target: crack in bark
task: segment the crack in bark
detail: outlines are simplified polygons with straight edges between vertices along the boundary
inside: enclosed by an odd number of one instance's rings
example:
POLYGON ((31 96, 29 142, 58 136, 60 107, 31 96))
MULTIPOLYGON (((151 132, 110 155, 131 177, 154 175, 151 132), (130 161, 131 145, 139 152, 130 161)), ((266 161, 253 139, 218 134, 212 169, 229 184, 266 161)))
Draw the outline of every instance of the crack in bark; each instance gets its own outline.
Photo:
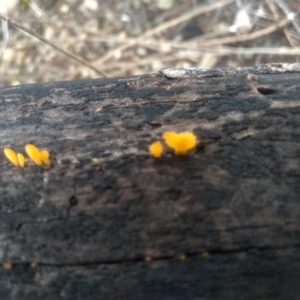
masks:
MULTIPOLYGON (((81 267, 97 265, 115 265, 129 263, 142 263, 140 262, 149 263, 159 261, 178 261, 183 262, 187 259, 195 257, 200 257, 204 258, 211 257, 215 255, 226 255, 244 253, 254 253, 272 251, 278 251, 293 250, 291 249, 298 250, 300 247, 300 241, 299 244, 291 245, 287 246, 263 247, 247 247, 236 249, 217 249, 209 250, 198 252, 185 253, 178 255, 170 256, 165 256, 151 257, 151 261, 146 261, 146 257, 139 257, 128 259, 103 260, 87 262, 61 263, 46 263, 41 261, 37 263, 39 267, 81 267), (184 254, 184 259, 180 257, 184 254)), ((33 262, 17 262, 9 261, 14 265, 31 265, 33 262)))
POLYGON ((281 224, 272 224, 254 225, 246 226, 234 227, 230 227, 226 229, 222 230, 219 231, 221 232, 232 232, 242 230, 262 229, 273 227, 284 227, 286 226, 299 224, 299 221, 291 221, 281 224))

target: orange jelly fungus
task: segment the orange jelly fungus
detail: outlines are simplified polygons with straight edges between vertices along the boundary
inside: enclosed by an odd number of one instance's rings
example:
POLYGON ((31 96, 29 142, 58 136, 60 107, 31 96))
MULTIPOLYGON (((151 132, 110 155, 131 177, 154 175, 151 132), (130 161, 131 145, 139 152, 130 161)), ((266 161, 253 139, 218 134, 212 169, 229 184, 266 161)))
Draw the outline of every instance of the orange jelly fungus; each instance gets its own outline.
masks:
POLYGON ((157 141, 153 143, 149 146, 149 150, 152 155, 157 158, 160 158, 162 156, 163 148, 162 143, 159 141, 157 141))
POLYGON ((7 158, 14 166, 23 168, 25 164, 25 159, 23 155, 23 154, 20 153, 16 154, 13 150, 9 148, 5 148, 4 151, 4 153, 7 158))
POLYGON ((47 150, 44 150, 40 151, 37 147, 32 144, 28 144, 25 146, 25 150, 28 156, 39 166, 46 165, 46 166, 50 166, 49 153, 47 150))
POLYGON ((185 132, 178 133, 174 132, 165 132, 163 133, 163 137, 168 147, 172 148, 175 152, 176 155, 186 155, 188 150, 190 150, 196 147, 197 139, 196 135, 192 132, 185 132))

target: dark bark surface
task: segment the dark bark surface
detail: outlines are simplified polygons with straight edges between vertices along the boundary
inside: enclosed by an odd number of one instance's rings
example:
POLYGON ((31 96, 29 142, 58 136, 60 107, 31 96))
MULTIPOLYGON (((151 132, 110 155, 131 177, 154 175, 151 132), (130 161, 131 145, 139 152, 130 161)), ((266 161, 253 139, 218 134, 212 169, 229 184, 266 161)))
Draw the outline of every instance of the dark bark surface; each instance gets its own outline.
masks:
POLYGON ((179 299, 299 299, 300 289, 300 65, 281 65, 277 64, 249 68, 227 69, 162 70, 160 74, 133 77, 48 83, 4 88, 0 89, 0 146, 24 152, 24 145, 31 142, 50 151, 52 166, 48 169, 37 167, 30 163, 23 169, 13 167, 1 152, 0 213, 0 263, 12 262, 12 269, 0 269, 0 299, 88 299, 179 299), (192 130, 200 139, 197 148, 185 157, 176 157, 168 150, 161 159, 155 159, 148 154, 148 145, 161 137, 162 132, 192 130), (93 163, 91 158, 99 158, 100 163, 93 163), (144 257, 151 257, 152 261, 146 262, 144 257))

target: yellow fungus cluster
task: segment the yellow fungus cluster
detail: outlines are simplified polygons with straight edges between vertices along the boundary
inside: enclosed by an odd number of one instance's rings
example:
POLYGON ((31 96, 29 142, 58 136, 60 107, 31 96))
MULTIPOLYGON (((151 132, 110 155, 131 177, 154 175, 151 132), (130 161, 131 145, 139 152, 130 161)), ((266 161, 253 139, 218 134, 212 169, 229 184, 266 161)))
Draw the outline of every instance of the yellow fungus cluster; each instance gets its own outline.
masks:
POLYGON ((23 168, 25 165, 25 158, 23 154, 21 153, 15 153, 12 149, 8 148, 6 148, 5 147, 4 152, 5 155, 8 159, 14 166, 23 168))
POLYGON ((44 166, 42 165, 50 166, 49 153, 49 151, 45 150, 41 150, 41 151, 35 146, 32 144, 28 144, 25 146, 25 150, 27 154, 31 159, 33 161, 39 166, 44 166))
MULTIPOLYGON (((176 155, 186 155, 188 151, 196 147, 197 141, 197 136, 192 132, 187 131, 185 132, 178 133, 174 132, 164 132, 162 136, 165 141, 166 145, 170 148, 173 149, 176 155)), ((160 141, 156 141, 149 146, 149 151, 155 158, 159 158, 162 156, 163 150, 163 146, 161 142, 160 141)))
MULTIPOLYGON (((36 165, 41 166, 50 166, 51 164, 49 157, 49 151, 45 150, 39 150, 35 145, 31 144, 27 144, 25 147, 25 151, 29 157, 36 165)), ((23 154, 21 153, 15 153, 14 150, 13 150, 9 148, 4 148, 4 153, 6 157, 14 166, 23 168, 25 165, 25 158, 23 154)))
POLYGON ((196 145, 197 139, 196 135, 192 132, 184 132, 180 133, 172 132, 164 132, 163 134, 163 138, 164 138, 166 143, 170 148, 174 150, 176 155, 186 155, 189 150, 193 149, 196 145))

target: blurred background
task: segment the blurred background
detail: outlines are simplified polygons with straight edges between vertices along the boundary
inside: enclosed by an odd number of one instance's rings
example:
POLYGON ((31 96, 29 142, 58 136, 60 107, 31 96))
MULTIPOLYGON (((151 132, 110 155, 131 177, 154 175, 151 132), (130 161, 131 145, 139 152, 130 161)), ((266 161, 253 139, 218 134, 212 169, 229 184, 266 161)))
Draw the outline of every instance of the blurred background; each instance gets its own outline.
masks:
POLYGON ((80 0, 1 0, 1 16, 8 16, 12 22, 25 27, 22 31, 2 19, 0 51, 1 56, 0 73, 0 85, 4 86, 38 82, 43 82, 89 78, 128 76, 158 72, 163 67, 234 67, 273 62, 300 62, 300 0, 80 0), (68 53, 63 53, 49 45, 48 41, 68 53), (75 61, 73 55, 82 62, 75 61), (36 35, 46 40, 41 41, 36 35))

